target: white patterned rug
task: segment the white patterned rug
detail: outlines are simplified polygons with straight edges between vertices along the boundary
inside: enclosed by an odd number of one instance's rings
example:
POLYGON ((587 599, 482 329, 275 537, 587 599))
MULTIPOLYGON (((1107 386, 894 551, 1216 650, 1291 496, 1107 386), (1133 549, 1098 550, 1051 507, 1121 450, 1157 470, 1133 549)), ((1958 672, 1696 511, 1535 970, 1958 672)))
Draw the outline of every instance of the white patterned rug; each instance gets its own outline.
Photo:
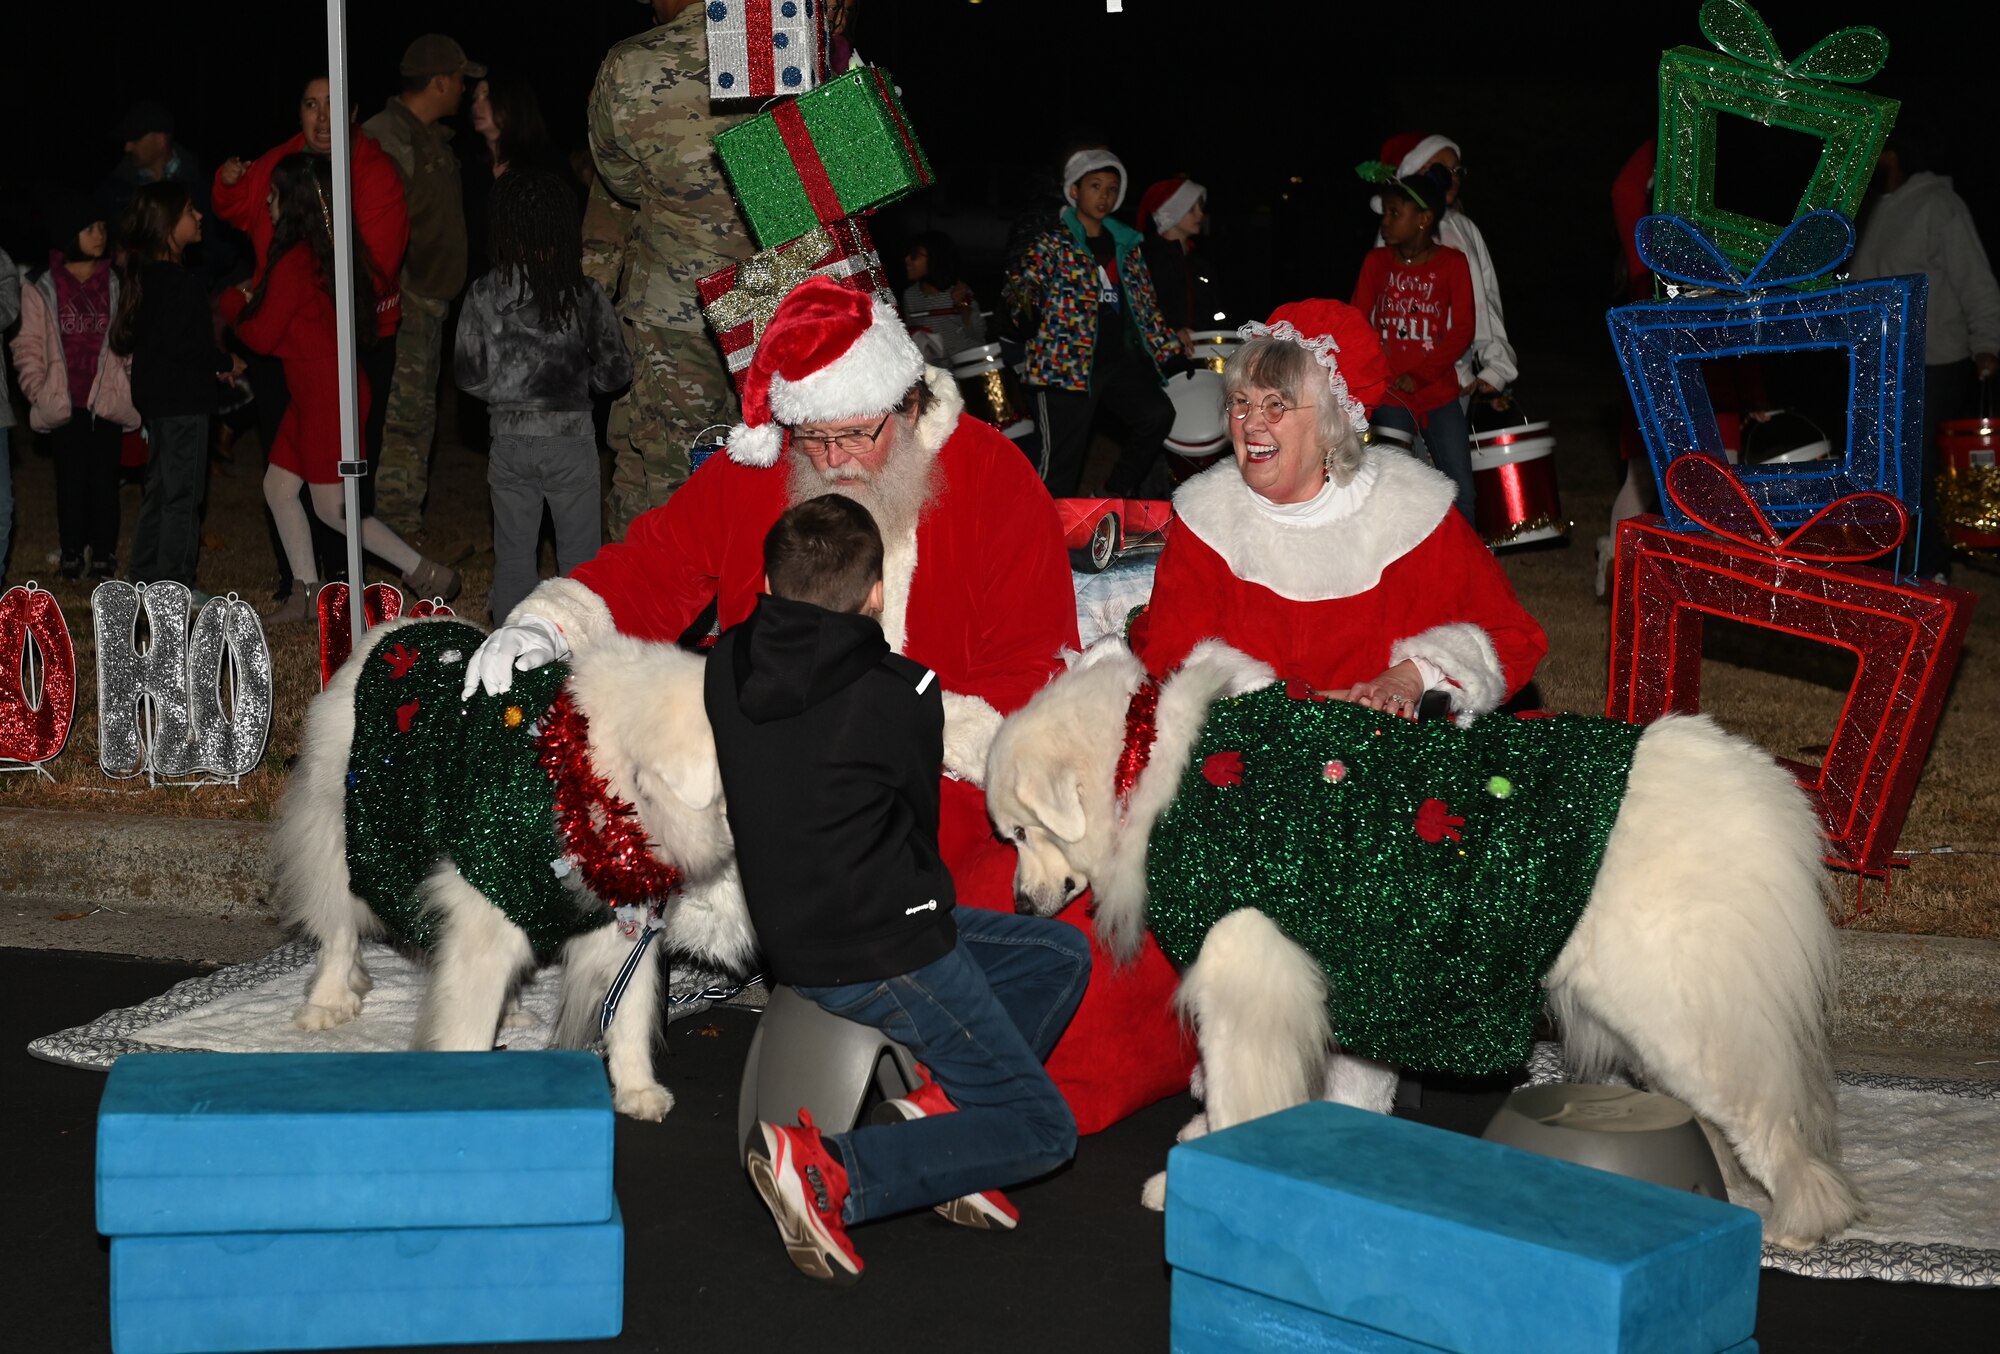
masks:
MULTIPOLYGON (((1974 1287, 2000 1287, 2000 1082, 1838 1073, 1837 1099, 1844 1166, 1869 1214, 1843 1235, 1802 1253, 1766 1244, 1763 1266, 1812 1277, 1869 1278, 1974 1287)), ((1558 1046, 1542 1043, 1528 1066, 1530 1085, 1563 1080, 1558 1046)), ((1769 1201, 1758 1194, 1731 1199, 1764 1215, 1769 1201)))
MULTIPOLYGON (((371 1052, 407 1050, 411 1045, 424 982, 423 967, 402 953, 380 942, 363 943, 363 959, 374 983, 358 1019, 330 1031, 304 1031, 290 1019, 302 999, 317 946, 304 939, 279 946, 264 957, 184 981, 146 1002, 106 1013, 91 1022, 34 1040, 27 1048, 30 1055, 60 1064, 104 1070, 125 1053, 191 1051, 234 1052, 371 1052)), ((762 1005, 760 979, 742 983, 671 956, 667 1019, 685 1018, 720 1002, 762 1005)), ((523 986, 521 1006, 526 1023, 500 1032, 506 1047, 528 1051, 549 1048, 560 987, 560 965, 544 968, 523 986)))

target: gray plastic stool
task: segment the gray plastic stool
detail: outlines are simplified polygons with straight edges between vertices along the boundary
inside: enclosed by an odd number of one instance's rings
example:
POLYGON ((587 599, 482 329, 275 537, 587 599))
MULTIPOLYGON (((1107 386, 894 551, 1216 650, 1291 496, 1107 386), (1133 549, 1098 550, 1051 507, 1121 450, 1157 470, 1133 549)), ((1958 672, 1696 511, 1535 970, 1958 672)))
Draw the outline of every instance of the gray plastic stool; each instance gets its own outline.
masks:
POLYGON ((793 1125, 802 1106, 810 1112, 817 1127, 830 1134, 855 1128, 872 1087, 886 1099, 902 1097, 919 1084, 914 1056, 876 1029, 831 1014, 786 986, 774 986, 750 1047, 740 1087, 738 1114, 739 1141, 747 1146, 759 1120, 793 1125))
POLYGON ((1489 1141, 1724 1201, 1729 1200, 1722 1174, 1703 1129, 1690 1108, 1674 1098, 1621 1086, 1561 1083, 1518 1089, 1502 1105, 1482 1136, 1489 1141))

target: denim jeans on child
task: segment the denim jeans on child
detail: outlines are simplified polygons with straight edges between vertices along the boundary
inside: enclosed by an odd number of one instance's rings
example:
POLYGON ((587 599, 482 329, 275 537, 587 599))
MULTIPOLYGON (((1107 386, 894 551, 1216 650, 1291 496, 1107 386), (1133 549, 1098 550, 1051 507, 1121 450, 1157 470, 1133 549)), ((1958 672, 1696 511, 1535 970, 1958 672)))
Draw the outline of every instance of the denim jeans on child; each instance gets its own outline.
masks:
POLYGON ((1427 412, 1422 432, 1418 434, 1417 417, 1401 406, 1385 403, 1375 411, 1373 420, 1376 424, 1419 435, 1434 467, 1453 481, 1457 488, 1456 506, 1468 522, 1476 527, 1475 505, 1476 495, 1470 456, 1470 432, 1467 414, 1456 399, 1427 412))
POLYGON ((842 1220, 850 1225, 1033 1179, 1069 1161, 1078 1140, 1073 1116, 1042 1065, 1083 996, 1092 965, 1086 936, 1076 928, 1046 919, 961 907, 955 911, 958 943, 941 959, 897 978, 832 987, 799 987, 795 990, 833 1014, 879 1029, 922 1061, 958 1110, 902 1123, 865 1127, 825 1139, 848 1171, 849 1193, 842 1220))
POLYGON ((140 582, 176 581, 194 589, 200 545, 200 527, 207 483, 210 415, 157 417, 147 421, 149 459, 145 488, 135 532, 130 572, 133 579, 140 582))

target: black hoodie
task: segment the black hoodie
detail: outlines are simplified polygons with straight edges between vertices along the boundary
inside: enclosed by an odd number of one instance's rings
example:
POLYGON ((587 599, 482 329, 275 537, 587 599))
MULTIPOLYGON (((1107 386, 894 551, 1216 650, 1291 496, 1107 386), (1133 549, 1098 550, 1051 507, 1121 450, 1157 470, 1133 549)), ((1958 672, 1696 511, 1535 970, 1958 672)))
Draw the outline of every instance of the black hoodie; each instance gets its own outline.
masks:
POLYGON ((833 986, 901 976, 944 956, 956 942, 953 884, 937 850, 943 729, 941 689, 933 672, 891 651, 874 619, 765 595, 747 619, 721 636, 707 664, 705 694, 744 890, 770 979, 790 985, 833 986))

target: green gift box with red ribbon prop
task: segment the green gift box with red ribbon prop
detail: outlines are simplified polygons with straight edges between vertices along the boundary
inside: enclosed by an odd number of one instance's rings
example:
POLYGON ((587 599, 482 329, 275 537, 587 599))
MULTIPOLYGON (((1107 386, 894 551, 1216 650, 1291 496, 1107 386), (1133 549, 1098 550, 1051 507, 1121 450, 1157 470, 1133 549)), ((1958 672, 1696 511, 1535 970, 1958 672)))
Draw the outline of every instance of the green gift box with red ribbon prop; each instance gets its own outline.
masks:
POLYGON ((907 118, 889 72, 862 66, 717 135, 714 143, 742 211, 761 247, 768 249, 794 241, 814 229, 895 201, 933 182, 932 168, 907 118))
POLYGON ((1664 52, 1659 69, 1659 156, 1653 211, 1693 221, 1738 267, 1748 270, 1764 256, 1791 221, 1768 222, 1718 206, 1714 200, 1718 117, 1729 115, 1803 134, 1823 143, 1819 158, 1792 214, 1793 219, 1820 208, 1855 216, 1901 104, 1851 87, 1877 75, 1888 56, 1888 38, 1875 28, 1858 26, 1839 30, 1788 59, 1754 8, 1740 0, 1707 0, 1700 12, 1701 29, 1718 50, 1684 46, 1664 52))

